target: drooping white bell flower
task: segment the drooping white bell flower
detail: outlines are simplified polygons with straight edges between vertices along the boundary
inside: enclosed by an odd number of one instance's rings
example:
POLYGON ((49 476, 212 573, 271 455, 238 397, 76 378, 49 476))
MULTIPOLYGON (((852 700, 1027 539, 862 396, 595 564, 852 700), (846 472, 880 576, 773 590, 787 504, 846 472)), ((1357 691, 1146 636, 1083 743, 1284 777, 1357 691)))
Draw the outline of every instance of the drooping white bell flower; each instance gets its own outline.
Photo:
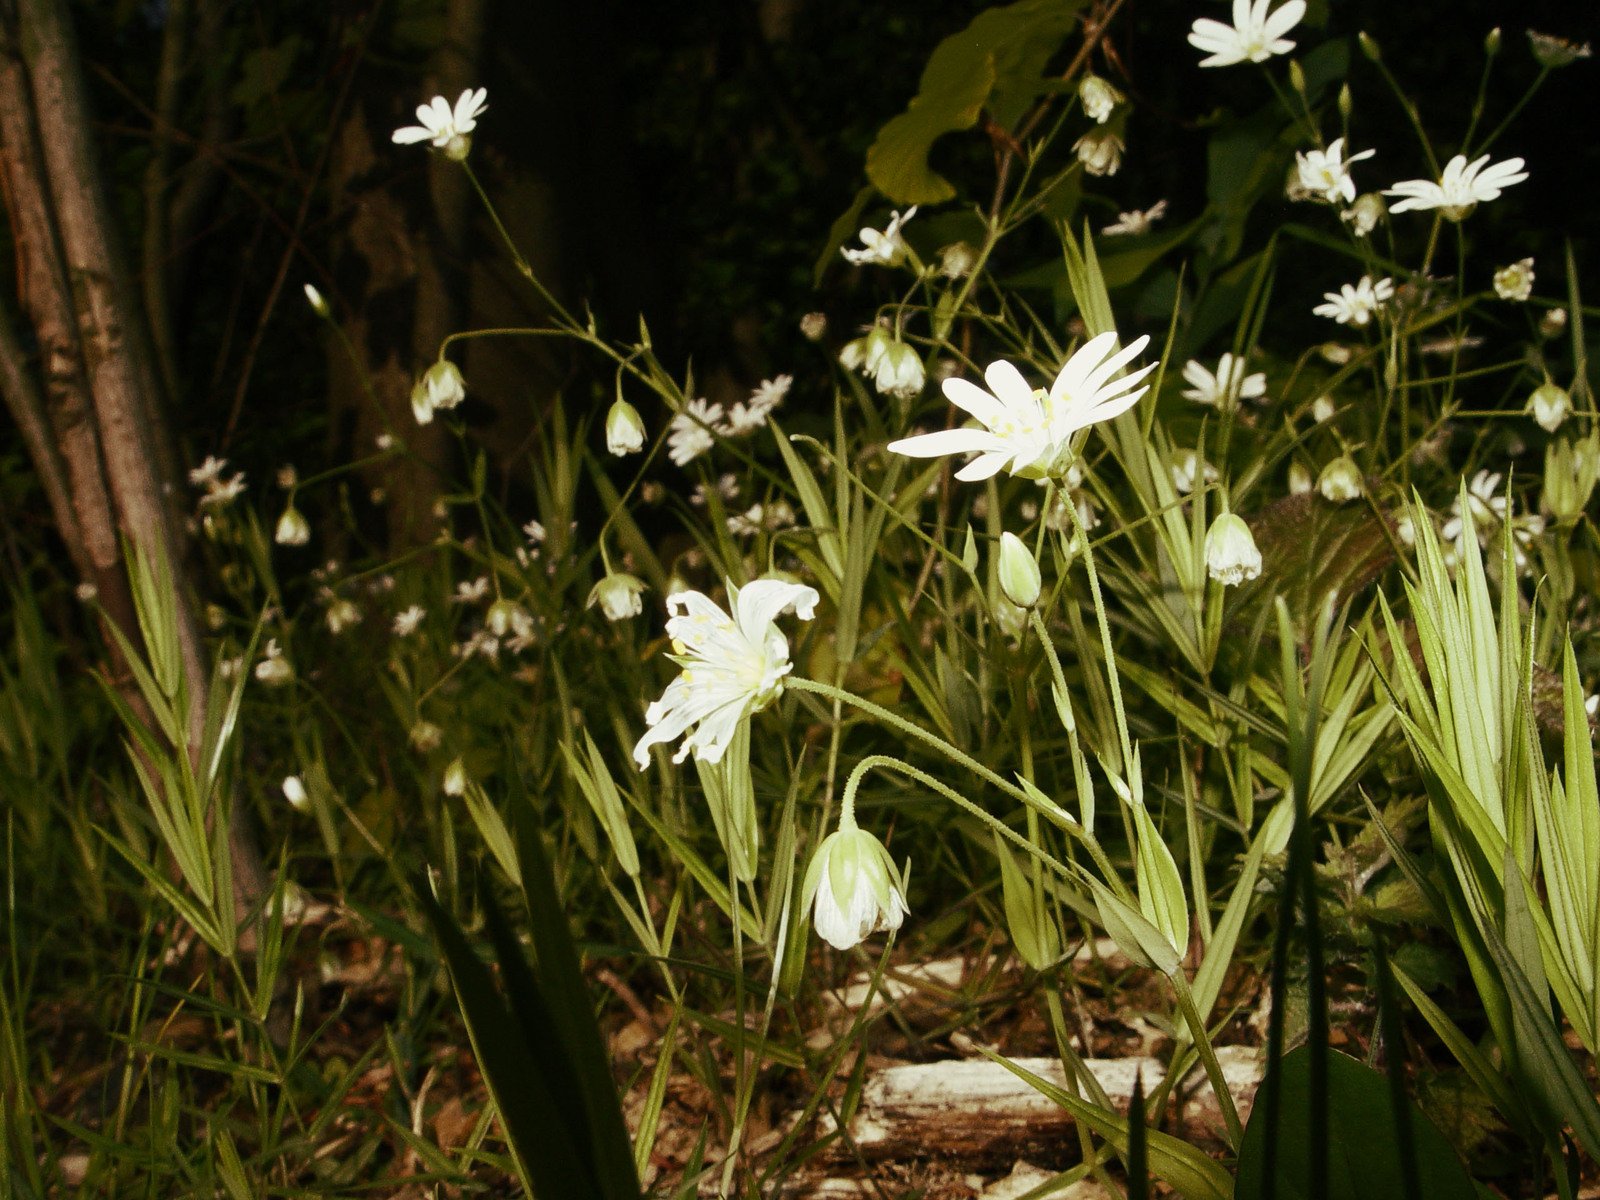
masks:
POLYGON ((802 892, 802 907, 814 905, 814 925, 820 937, 839 950, 849 950, 876 932, 898 930, 908 912, 900 876, 882 843, 872 834, 859 828, 851 815, 842 816, 839 829, 822 841, 808 869, 802 892))
POLYGON ((450 360, 440 358, 420 377, 412 389, 411 400, 414 416, 419 424, 429 424, 436 412, 453 409, 465 400, 464 379, 459 369, 450 360))
POLYGON ((607 620, 614 623, 640 615, 643 607, 641 594, 646 586, 643 581, 630 574, 618 572, 609 574, 595 584, 587 598, 586 607, 592 607, 598 604, 607 620))
POLYGON ((673 761, 680 762, 692 751, 701 762, 720 762, 740 723, 776 700, 792 667, 787 639, 774 623, 777 616, 791 610, 802 620, 812 619, 819 594, 809 586, 762 578, 739 588, 727 582, 731 616, 701 592, 687 590, 668 595, 666 630, 675 652, 669 656, 684 670, 646 710, 647 730, 634 749, 634 759, 641 770, 649 764, 649 747, 684 738, 673 761))
POLYGON ((1205 538, 1205 555, 1209 577, 1225 586, 1234 586, 1259 577, 1262 567, 1262 557, 1248 526, 1241 517, 1231 512, 1223 512, 1215 518, 1205 538))

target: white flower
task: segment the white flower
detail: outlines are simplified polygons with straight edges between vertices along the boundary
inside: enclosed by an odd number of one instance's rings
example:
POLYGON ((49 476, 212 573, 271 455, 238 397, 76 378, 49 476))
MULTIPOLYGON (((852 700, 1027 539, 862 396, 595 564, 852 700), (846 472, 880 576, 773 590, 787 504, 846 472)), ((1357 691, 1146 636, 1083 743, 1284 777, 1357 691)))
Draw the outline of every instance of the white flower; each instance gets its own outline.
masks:
POLYGON ((724 415, 721 404, 710 403, 702 397, 688 400, 683 410, 674 416, 668 427, 668 455, 672 462, 681 467, 710 450, 715 444, 714 430, 721 426, 724 415))
POLYGON ((1352 233, 1358 237, 1364 237, 1371 233, 1387 210, 1387 203, 1379 193, 1363 193, 1352 205, 1341 212, 1341 219, 1350 225, 1352 233))
POLYGON ((898 930, 908 912, 900 876, 881 841, 857 826, 852 815, 841 818, 840 827, 821 843, 808 869, 802 891, 802 907, 814 905, 814 926, 819 936, 839 950, 849 950, 875 932, 898 930))
POLYGON ((491 605, 485 617, 485 625, 494 637, 503 638, 512 632, 523 633, 531 628, 531 619, 524 608, 514 601, 502 596, 491 605))
POLYGON ((284 511, 277 522, 275 530, 275 540, 278 544, 290 546, 304 546, 310 539, 311 532, 309 524, 303 514, 291 503, 284 511))
POLYGON ((641 594, 645 587, 644 582, 631 574, 613 573, 606 576, 595 584, 587 598, 586 607, 593 607, 598 603, 607 621, 616 622, 640 615, 643 608, 641 594))
POLYGON ((1306 10, 1305 0, 1290 0, 1269 15, 1270 0, 1234 0, 1232 26, 1210 18, 1197 18, 1188 37, 1189 44, 1208 55, 1200 63, 1201 68, 1233 65, 1247 61, 1261 63, 1274 55, 1288 53, 1296 44, 1283 36, 1300 21, 1306 10))
POLYGON ((891 220, 883 232, 868 227, 860 230, 858 236, 864 248, 860 249, 841 247, 841 254, 850 262, 857 265, 874 264, 890 266, 898 266, 906 259, 907 247, 901 232, 903 227, 916 213, 918 207, 912 206, 903 215, 897 210, 891 213, 891 220))
POLYGON ((1174 487, 1178 492, 1186 494, 1192 492, 1198 483, 1213 483, 1219 478, 1216 468, 1200 459, 1196 451, 1192 449, 1180 449, 1173 454, 1169 464, 1169 471, 1174 487))
POLYGON ((486 88, 464 90, 453 107, 440 95, 416 109, 420 125, 403 127, 393 132, 392 139, 397 144, 412 144, 427 141, 457 161, 464 160, 470 148, 470 133, 475 129, 477 119, 486 109, 486 88))
POLYGON ((1183 397, 1200 404, 1225 410, 1234 408, 1241 399, 1258 399, 1266 392, 1266 375, 1259 372, 1246 375, 1246 359, 1225 352, 1219 360, 1215 375, 1196 360, 1187 361, 1183 371, 1183 379, 1192 386, 1182 391, 1183 397))
POLYGON ((291 664, 284 658, 276 638, 269 639, 262 659, 254 668, 255 677, 266 686, 275 687, 284 685, 293 680, 294 672, 291 664))
POLYGON ((619 396, 608 411, 605 427, 607 449, 612 455, 620 457, 641 450, 645 440, 645 428, 637 409, 619 396))
POLYGON ((411 400, 414 416, 419 424, 430 423, 436 411, 454 409, 465 400, 464 380, 459 369, 449 359, 439 359, 419 378, 412 389, 411 400))
POLYGON ((1331 397, 1325 394, 1314 399, 1311 411, 1313 420, 1319 424, 1328 421, 1335 415, 1336 409, 1331 397))
POLYGON ((1390 209, 1396 213, 1411 210, 1439 209, 1447 220, 1456 221, 1464 220, 1479 203, 1496 200, 1503 189, 1528 179, 1523 158, 1517 157, 1487 166, 1489 155, 1485 154, 1469 164, 1464 155, 1457 155, 1448 162, 1438 183, 1428 180, 1403 181, 1386 190, 1387 195, 1404 197, 1390 209))
POLYGON ((466 792, 468 778, 463 760, 457 757, 448 764, 443 774, 441 782, 441 789, 445 795, 460 797, 466 792))
POLYGON ((1540 319, 1539 330, 1541 336, 1547 339, 1552 339, 1559 336, 1566 329, 1568 322, 1568 314, 1564 308, 1557 307, 1547 310, 1540 319))
POLYGON ((489 588, 489 579, 485 576, 480 576, 472 581, 459 581, 452 599, 454 603, 471 604, 479 602, 487 596, 489 588))
POLYGON ((541 522, 536 519, 531 519, 521 529, 530 546, 538 546, 544 543, 547 537, 547 531, 541 522))
POLYGON ((1334 204, 1342 199, 1346 204, 1354 203, 1356 196, 1356 188, 1349 172, 1350 164, 1371 157, 1376 153, 1370 149, 1352 155, 1347 158, 1343 156, 1344 139, 1340 137, 1331 142, 1325 151, 1318 149, 1296 153, 1299 183, 1308 192, 1334 204))
POLYGON ((891 341, 878 357, 874 377, 875 386, 880 393, 902 399, 911 399, 920 394, 925 384, 925 372, 921 358, 914 347, 899 341, 891 341))
POLYGON ((1392 280, 1387 278, 1374 282, 1370 276, 1363 276, 1356 285, 1344 284, 1339 293, 1324 293, 1325 303, 1313 307, 1313 314, 1334 319, 1339 323, 1365 327, 1383 304, 1393 297, 1394 287, 1392 280))
POLYGON ((1119 170, 1125 145, 1123 139, 1117 134, 1108 130, 1096 129, 1085 134, 1076 141, 1073 148, 1087 173, 1094 176, 1112 176, 1119 170))
POLYGON ((1086 343, 1067 361, 1049 390, 1031 388, 1017 368, 1002 359, 991 364, 985 374, 989 392, 964 379, 946 379, 942 385, 946 398, 975 418, 983 427, 944 430, 891 442, 888 450, 918 458, 973 452, 979 456, 956 473, 957 480, 972 481, 990 478, 1001 470, 1034 479, 1058 475, 1069 466, 1072 456, 1071 436, 1081 430, 1127 411, 1149 388, 1134 386, 1154 368, 1154 363, 1127 374, 1120 373, 1150 342, 1146 335, 1116 353, 1116 334, 1108 330, 1086 343))
POLYGON ((997 575, 1002 591, 1013 604, 1022 609, 1031 609, 1038 603, 1042 585, 1040 568, 1033 555, 1022 541, 1009 531, 1001 534, 997 575))
POLYGON ((1522 302, 1529 299, 1535 279, 1534 258, 1527 257, 1496 271, 1493 277, 1493 286, 1497 296, 1503 300, 1522 302))
POLYGON ((428 720, 418 720, 408 732, 408 740, 414 749, 421 753, 429 753, 438 748, 443 739, 443 730, 428 720))
POLYGON ((284 778, 281 784, 282 791, 286 799, 296 811, 305 812, 309 807, 309 798, 302 780, 297 775, 291 775, 284 778))
POLYGON ((1566 66, 1577 60, 1590 58, 1592 54, 1591 46, 1587 43, 1581 44, 1559 37, 1528 30, 1527 34, 1532 52, 1538 62, 1549 70, 1566 66))
POLYGON ((961 279, 970 274, 977 261, 977 250, 967 242, 961 241, 946 245, 939 250, 940 256, 939 274, 951 280, 961 279))
POLYGON ((839 354, 839 363, 847 370, 858 370, 867 375, 875 374, 880 359, 891 342, 889 334, 882 325, 873 325, 862 337, 846 343, 839 354))
POLYGON ((792 610, 802 620, 812 619, 819 596, 815 589, 774 579, 759 579, 740 589, 727 582, 731 617, 702 593, 687 590, 668 595, 666 632, 672 640, 673 658, 684 670, 646 710, 647 730, 634 748, 633 757, 641 770, 648 766, 650 746, 684 739, 673 761, 680 762, 692 751, 700 761, 719 762, 742 721, 776 700, 791 669, 787 639, 774 622, 782 612, 792 610))
MULTIPOLYGON (((1515 519, 1510 497, 1497 494, 1503 475, 1481 468, 1468 483, 1466 491, 1467 506, 1480 539, 1487 537, 1492 524, 1503 523, 1515 519)), ((1451 515, 1440 530, 1442 538, 1458 547, 1465 535, 1465 522, 1462 515, 1461 497, 1459 493, 1451 504, 1451 515)), ((1522 556, 1519 548, 1518 556, 1520 566, 1522 556)))
POLYGON ((1149 233, 1154 222, 1160 219, 1166 214, 1168 202, 1163 199, 1158 201, 1148 209, 1142 211, 1120 212, 1116 222, 1103 228, 1102 234, 1108 236, 1131 235, 1141 235, 1149 233))
POLYGON ((1309 469, 1299 461, 1291 461, 1288 471, 1288 486, 1290 495, 1298 495, 1308 493, 1314 488, 1314 482, 1309 469))
POLYGON ((814 311, 804 315, 799 324, 802 334, 810 341, 815 342, 820 341, 827 331, 827 315, 822 312, 814 311))
POLYGON ((1358 467, 1348 455, 1341 455, 1324 466, 1318 478, 1317 487, 1323 498, 1332 503, 1343 503, 1359 498, 1364 492, 1364 483, 1358 467))
POLYGON ((331 634, 337 635, 360 622, 362 618, 360 611, 354 603, 347 598, 338 598, 331 603, 325 613, 325 621, 331 634))
POLYGON ((1078 92, 1079 99, 1085 114, 1098 124, 1104 124, 1112 114, 1116 106, 1123 98, 1122 93, 1106 80, 1092 73, 1087 73, 1080 82, 1078 92))
POLYGON ((395 616, 392 627, 395 635, 401 637, 407 637, 413 634, 420 626, 426 615, 426 610, 420 606, 414 604, 395 616))
POLYGON ((1262 557, 1248 526, 1236 513, 1224 512, 1215 518, 1205 538, 1205 554, 1209 578, 1225 586, 1233 586, 1259 577, 1262 566, 1262 557))
POLYGON ((1571 398, 1567 390, 1548 380, 1531 393, 1525 409, 1545 431, 1552 433, 1564 423, 1571 411, 1571 398))
POLYGON ((201 465, 189 471, 189 480, 192 485, 199 487, 209 488, 220 481, 221 475, 227 466, 227 460, 209 454, 201 465))
POLYGON ((750 412, 759 414, 763 418, 782 404, 793 384, 793 375, 781 374, 769 379, 763 380, 752 392, 749 398, 745 403, 750 412))

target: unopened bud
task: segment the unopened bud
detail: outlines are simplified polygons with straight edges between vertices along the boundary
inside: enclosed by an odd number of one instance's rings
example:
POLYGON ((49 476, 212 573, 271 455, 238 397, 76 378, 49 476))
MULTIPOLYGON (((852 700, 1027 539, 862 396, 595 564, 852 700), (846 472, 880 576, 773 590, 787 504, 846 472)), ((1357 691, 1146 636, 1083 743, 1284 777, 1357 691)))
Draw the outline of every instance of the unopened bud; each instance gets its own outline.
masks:
POLYGON ((1022 541, 1013 534, 1006 532, 1001 534, 998 571, 1000 585, 1007 598, 1020 608, 1029 609, 1038 603, 1042 585, 1040 569, 1034 557, 1022 541))

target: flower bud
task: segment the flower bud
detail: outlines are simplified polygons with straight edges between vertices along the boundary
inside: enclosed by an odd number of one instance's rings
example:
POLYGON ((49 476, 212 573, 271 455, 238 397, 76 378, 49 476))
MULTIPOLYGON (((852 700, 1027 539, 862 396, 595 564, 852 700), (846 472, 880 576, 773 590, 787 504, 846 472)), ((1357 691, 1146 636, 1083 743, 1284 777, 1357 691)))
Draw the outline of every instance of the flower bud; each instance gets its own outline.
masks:
POLYGON ((451 761, 444 771, 441 784, 442 790, 446 795, 457 797, 462 796, 465 792, 468 779, 463 760, 459 756, 451 761))
POLYGON ((329 318, 331 314, 330 306, 320 291, 310 283, 306 283, 303 288, 307 300, 316 315, 325 319, 329 318))
POLYGON ((827 331, 827 317, 825 313, 819 312, 811 312, 804 315, 801 319, 799 327, 802 334, 808 340, 814 342, 820 341, 827 331))
POLYGON ((1288 472, 1288 487, 1290 495, 1297 495, 1309 492, 1313 489, 1314 483, 1309 469, 1302 463, 1298 461, 1291 461, 1288 472))
POLYGON ((622 456, 642 450, 645 438, 645 428, 639 413, 634 406, 619 396, 609 410, 605 427, 608 452, 616 456, 622 456))
POLYGON ((1022 541, 1009 531, 1001 534, 999 554, 998 579, 1002 590, 1011 603, 1022 609, 1031 609, 1038 603, 1042 585, 1040 569, 1033 555, 1022 541))
POLYGON ((1361 30, 1358 34, 1358 42, 1363 53, 1371 61, 1376 63, 1381 61, 1381 51, 1376 41, 1365 32, 1361 30))
POLYGON ((443 149, 444 156, 454 162, 464 162, 470 154, 471 146, 471 139, 469 135, 458 133, 451 137, 443 149))
POLYGON ((281 515, 276 525, 274 539, 277 544, 288 546, 303 546, 310 540, 310 530, 309 523, 300 511, 291 502, 281 515))
POLYGON ((885 847, 875 836, 859 828, 851 816, 843 817, 837 830, 819 846, 806 874, 802 895, 802 907, 814 906, 814 925, 819 936, 839 950, 849 950, 875 932, 899 930, 907 911, 901 879, 885 847))
POLYGON ((1349 87, 1347 83, 1341 85, 1338 99, 1338 108, 1343 119, 1348 123, 1353 113, 1353 97, 1349 87))
POLYGON ((1484 43, 1484 50, 1487 57, 1492 58, 1499 53, 1502 42, 1502 31, 1497 25, 1486 35, 1484 43))
POLYGON ((1304 96, 1306 92, 1306 81, 1304 72, 1298 60, 1291 59, 1288 64, 1288 72, 1291 86, 1297 94, 1304 96))
POLYGON ((420 753, 430 753, 442 743, 443 731, 435 724, 426 720, 420 720, 409 729, 408 740, 412 747, 420 753))
POLYGON ((1575 441, 1564 437, 1552 439, 1546 450, 1541 504, 1560 522, 1565 523, 1577 520, 1586 511, 1590 497, 1600 477, 1600 435, 1593 432, 1575 441))
POLYGON ((1532 392, 1524 409, 1545 431, 1554 433, 1565 421, 1571 412, 1571 397, 1567 390, 1548 380, 1532 392))
POLYGON ((1211 579, 1225 586, 1234 586, 1256 578, 1261 574, 1262 558, 1248 526, 1240 516, 1230 512, 1223 512, 1215 518, 1205 538, 1205 553, 1208 573, 1211 579))
POLYGON ((1350 225, 1352 233, 1359 237, 1366 237, 1375 228, 1387 211, 1387 203, 1381 194, 1373 192, 1359 195, 1354 203, 1340 215, 1350 225))
POLYGON ((1544 339, 1553 339, 1561 335, 1566 329, 1568 322, 1568 314, 1564 308, 1557 307, 1547 310, 1541 318, 1539 325, 1539 332, 1544 339))
POLYGON ((1323 498, 1333 503, 1343 503, 1359 498, 1364 492, 1364 483, 1358 467, 1348 455, 1341 455, 1324 466, 1317 481, 1317 488, 1323 498))
POLYGON ((641 594, 646 586, 643 581, 628 573, 613 573, 606 576, 595 584, 587 598, 586 607, 593 607, 598 604, 607 621, 616 622, 640 615, 643 608, 641 594))
POLYGON ((842 348, 839 358, 840 364, 847 370, 858 370, 866 374, 875 374, 883 354, 891 343, 887 331, 880 325, 874 325, 863 337, 849 342, 842 348))
POLYGON ((977 252, 968 242, 956 242, 940 248, 940 258, 939 273, 947 278, 954 280, 963 278, 970 273, 976 261, 977 252))
POLYGON ((283 779, 281 786, 285 798, 296 811, 303 812, 307 811, 309 807, 309 797, 302 780, 297 775, 290 775, 283 779))

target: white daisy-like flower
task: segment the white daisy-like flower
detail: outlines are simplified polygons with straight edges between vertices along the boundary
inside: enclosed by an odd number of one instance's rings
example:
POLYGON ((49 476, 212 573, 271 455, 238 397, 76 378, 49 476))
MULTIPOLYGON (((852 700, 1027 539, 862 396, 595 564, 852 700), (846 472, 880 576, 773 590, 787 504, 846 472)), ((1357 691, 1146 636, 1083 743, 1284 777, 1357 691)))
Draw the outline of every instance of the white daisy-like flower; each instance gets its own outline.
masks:
POLYGON ((189 481, 194 486, 208 488, 219 481, 229 461, 209 454, 201 465, 189 471, 189 481))
POLYGON ((1162 218, 1166 214, 1168 202, 1164 199, 1158 201, 1148 209, 1142 211, 1120 212, 1117 221, 1101 229, 1104 236, 1141 235, 1149 233, 1154 222, 1162 218))
POLYGON ((1351 164, 1372 157, 1376 152, 1370 149, 1344 157, 1344 140, 1341 136, 1330 143, 1326 150, 1317 149, 1296 153, 1297 167, 1300 185, 1309 193, 1331 203, 1353 203, 1356 198, 1356 188, 1349 170, 1351 164))
POLYGON ((1284 36, 1302 19, 1306 10, 1305 0, 1290 0, 1269 14, 1270 0, 1234 0, 1232 26, 1211 18, 1200 18, 1194 22, 1188 40, 1192 46, 1209 55, 1200 62, 1200 67, 1217 67, 1233 65, 1247 61, 1260 63, 1275 55, 1289 53, 1296 44, 1284 36))
POLYGON ((675 415, 669 425, 667 442, 669 457, 673 463, 681 467, 710 450, 715 444, 714 431, 723 426, 724 412, 721 404, 709 402, 703 398, 693 398, 687 401, 684 409, 675 415))
POLYGON ((458 582, 455 592, 452 598, 453 602, 463 604, 472 604, 480 602, 488 596, 490 582, 487 576, 481 576, 473 580, 458 582))
POLYGON ((769 379, 763 380, 752 392, 746 403, 747 408, 764 416, 774 410, 782 404, 793 384, 793 375, 781 374, 769 379))
POLYGON ((1464 155, 1456 155, 1447 164, 1438 182, 1427 180, 1403 181, 1386 190, 1385 194, 1403 198, 1390 207, 1392 212, 1438 209, 1447 220, 1456 221, 1464 220, 1479 203, 1496 200, 1504 189, 1527 179, 1523 158, 1517 157, 1487 166, 1490 156, 1486 154, 1469 163, 1464 155))
POLYGON ((776 616, 791 610, 802 620, 812 619, 819 596, 814 588, 773 579, 760 579, 739 588, 727 582, 731 616, 701 592, 686 590, 668 595, 666 602, 670 617, 665 626, 675 652, 669 656, 684 670, 646 710, 647 731, 635 746, 633 756, 640 770, 649 765, 649 747, 684 738, 673 761, 682 762, 691 751, 700 762, 719 762, 743 720, 777 700, 791 667, 787 637, 775 625, 776 616))
POLYGON ((1223 353, 1214 374, 1196 360, 1187 361, 1183 371, 1183 380, 1192 386, 1182 391, 1183 397, 1197 403, 1223 410, 1233 409, 1242 399, 1258 399, 1266 393, 1266 375, 1260 372, 1246 374, 1247 366, 1245 358, 1223 353))
POLYGON ((536 519, 531 519, 521 528, 530 546, 540 546, 547 540, 547 531, 544 525, 536 519))
POLYGON ((890 222, 882 232, 868 227, 860 229, 858 236, 864 247, 859 249, 841 247, 841 254, 850 262, 857 265, 875 264, 889 266, 898 266, 905 260, 907 249, 902 233, 903 226, 915 215, 918 206, 911 206, 903 215, 897 210, 892 212, 890 222))
POLYGON ((1312 308, 1313 314, 1334 319, 1337 323, 1365 327, 1382 306, 1394 296, 1393 280, 1386 278, 1374 282, 1370 276, 1364 276, 1356 285, 1344 284, 1339 293, 1324 293, 1325 302, 1312 308))
POLYGON ((437 96, 416 110, 419 125, 403 127, 393 131, 392 140, 397 144, 413 144, 426 141, 456 160, 464 159, 470 146, 470 135, 476 127, 477 118, 486 110, 486 88, 464 90, 453 107, 443 96, 437 96))
POLYGON ((1072 355, 1048 391, 1031 387, 1015 366, 1001 359, 991 364, 985 374, 988 392, 965 379, 946 379, 942 386, 947 399, 979 421, 981 428, 948 429, 890 442, 889 451, 919 458, 974 452, 979 456, 956 473, 957 480, 974 481, 989 478, 1003 470, 1028 478, 1059 476, 1072 462, 1072 436, 1080 430, 1128 411, 1149 388, 1136 385, 1155 367, 1153 363, 1123 375, 1124 368, 1143 351, 1150 338, 1142 336, 1124 350, 1116 351, 1116 333, 1108 331, 1090 340, 1072 355))

